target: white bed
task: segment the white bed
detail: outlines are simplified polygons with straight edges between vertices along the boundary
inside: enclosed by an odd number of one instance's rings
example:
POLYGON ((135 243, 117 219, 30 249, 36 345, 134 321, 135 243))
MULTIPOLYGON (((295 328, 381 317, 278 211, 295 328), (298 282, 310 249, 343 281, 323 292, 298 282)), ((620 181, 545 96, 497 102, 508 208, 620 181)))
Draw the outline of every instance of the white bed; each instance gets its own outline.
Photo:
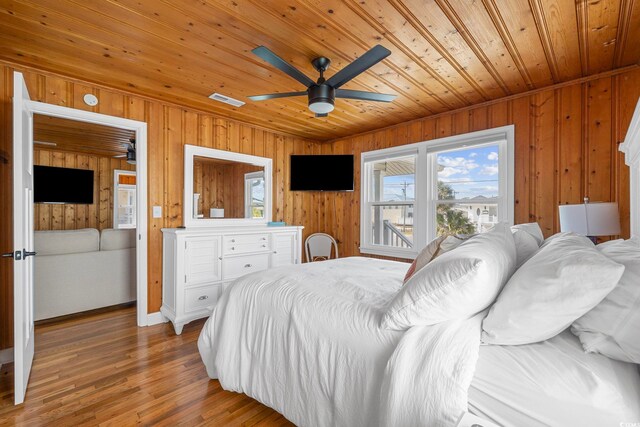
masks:
POLYGON ((614 360, 598 354, 584 352, 579 340, 568 329, 555 337, 540 343, 518 346, 481 346, 479 358, 469 392, 469 408, 472 413, 506 426, 619 426, 621 422, 634 422, 640 420, 640 376, 635 365, 614 360))
POLYGON ((382 310, 401 286, 408 264, 365 258, 347 258, 334 261, 277 269, 242 277, 226 291, 202 331, 198 345, 209 376, 219 379, 225 389, 244 393, 275 409, 300 426, 453 425, 468 405, 470 411, 502 425, 613 425, 640 421, 640 377, 637 366, 582 352, 578 340, 567 332, 543 343, 521 346, 480 346, 480 317, 430 326, 413 327, 407 331, 393 331, 379 328, 382 310))

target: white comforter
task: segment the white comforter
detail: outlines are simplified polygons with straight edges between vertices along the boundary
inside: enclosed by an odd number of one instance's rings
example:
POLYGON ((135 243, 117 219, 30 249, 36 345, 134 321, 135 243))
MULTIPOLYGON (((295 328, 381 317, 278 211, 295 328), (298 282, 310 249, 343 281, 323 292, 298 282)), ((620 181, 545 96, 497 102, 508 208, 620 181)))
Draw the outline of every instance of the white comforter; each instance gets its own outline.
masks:
POLYGON ((200 352, 210 377, 219 379, 225 389, 244 393, 277 410, 299 426, 439 426, 452 425, 467 407, 467 392, 472 379, 478 355, 481 317, 426 327, 415 327, 405 332, 380 329, 379 324, 382 311, 398 290, 407 266, 401 263, 365 258, 348 258, 271 270, 246 276, 235 282, 221 298, 203 329, 198 342, 200 352))

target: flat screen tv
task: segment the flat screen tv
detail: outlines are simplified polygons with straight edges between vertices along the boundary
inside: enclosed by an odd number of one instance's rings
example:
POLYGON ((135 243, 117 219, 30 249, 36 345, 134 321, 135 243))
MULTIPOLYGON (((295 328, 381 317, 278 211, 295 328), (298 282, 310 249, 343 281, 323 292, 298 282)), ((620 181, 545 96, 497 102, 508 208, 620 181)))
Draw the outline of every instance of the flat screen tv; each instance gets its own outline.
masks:
POLYGON ((290 191, 354 191, 354 155, 291 155, 290 180, 290 191))
POLYGON ((34 166, 34 203, 41 203, 68 204, 93 204, 94 170, 88 170, 67 168, 46 166, 34 166))

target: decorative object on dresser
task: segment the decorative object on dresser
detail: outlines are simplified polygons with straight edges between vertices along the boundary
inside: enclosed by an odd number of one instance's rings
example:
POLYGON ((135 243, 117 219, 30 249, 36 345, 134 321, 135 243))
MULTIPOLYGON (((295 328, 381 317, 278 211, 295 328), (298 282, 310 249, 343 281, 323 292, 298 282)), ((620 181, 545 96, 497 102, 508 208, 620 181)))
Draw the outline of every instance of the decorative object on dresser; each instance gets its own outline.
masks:
POLYGON ((173 323, 177 335, 181 334, 184 324, 211 314, 211 310, 226 287, 235 279, 241 276, 270 268, 300 263, 302 226, 289 226, 277 227, 257 226, 255 227, 232 227, 181 229, 163 229, 163 303, 161 309, 162 314, 173 323))
POLYGON ((597 243, 597 236, 611 236, 620 234, 620 223, 617 203, 590 203, 588 197, 584 197, 584 204, 560 205, 559 208, 560 226, 562 232, 574 232, 588 237, 595 243, 597 243))

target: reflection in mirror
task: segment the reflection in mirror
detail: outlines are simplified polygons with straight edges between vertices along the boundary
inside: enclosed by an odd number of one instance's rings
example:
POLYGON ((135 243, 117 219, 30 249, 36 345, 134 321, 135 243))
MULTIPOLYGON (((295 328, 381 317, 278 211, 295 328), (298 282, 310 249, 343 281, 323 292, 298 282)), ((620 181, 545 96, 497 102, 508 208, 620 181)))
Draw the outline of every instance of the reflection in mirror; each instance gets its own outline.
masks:
POLYGON ((228 160, 197 156, 193 157, 193 218, 244 218, 259 219, 264 218, 264 198, 265 192, 264 167, 228 160))

